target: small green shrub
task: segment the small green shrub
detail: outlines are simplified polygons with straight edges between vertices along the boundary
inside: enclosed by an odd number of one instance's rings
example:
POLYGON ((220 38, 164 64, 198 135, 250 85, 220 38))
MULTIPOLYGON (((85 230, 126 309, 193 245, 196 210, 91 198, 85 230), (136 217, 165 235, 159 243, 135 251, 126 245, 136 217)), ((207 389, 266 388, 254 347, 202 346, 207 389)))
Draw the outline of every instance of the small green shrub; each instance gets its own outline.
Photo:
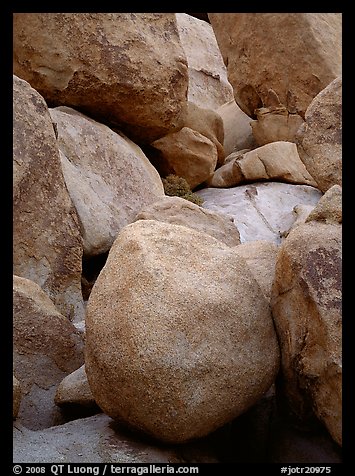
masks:
POLYGON ((203 202, 203 199, 196 194, 192 192, 190 187, 187 181, 182 177, 172 174, 171 174, 166 177, 162 179, 163 184, 165 193, 168 196, 177 196, 183 198, 192 202, 200 206, 203 202))

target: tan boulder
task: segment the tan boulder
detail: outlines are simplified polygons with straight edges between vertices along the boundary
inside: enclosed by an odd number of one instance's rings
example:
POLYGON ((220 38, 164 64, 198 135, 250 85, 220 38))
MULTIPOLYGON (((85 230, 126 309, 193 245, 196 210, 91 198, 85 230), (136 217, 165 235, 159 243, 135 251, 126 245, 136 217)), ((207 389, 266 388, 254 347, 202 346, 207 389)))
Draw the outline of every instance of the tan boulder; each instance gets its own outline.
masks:
POLYGON ((93 396, 105 413, 163 441, 179 443, 206 435, 246 411, 269 389, 277 374, 279 365, 279 351, 268 304, 244 259, 223 243, 207 235, 185 227, 151 220, 140 220, 124 228, 117 237, 90 296, 88 304, 85 366, 93 396))
POLYGON ((167 196, 152 204, 142 209, 136 217, 136 220, 157 220, 162 222, 184 226, 207 234, 223 242, 228 246, 236 246, 240 244, 240 238, 238 230, 234 224, 233 218, 223 214, 205 209, 189 201, 179 197, 171 197, 167 196))
POLYGON ((251 125, 252 121, 249 116, 244 113, 233 99, 230 101, 224 104, 217 109, 217 113, 221 116, 223 122, 224 132, 224 140, 223 144, 224 148, 225 156, 227 156, 236 150, 237 151, 248 148, 248 149, 256 147, 256 142, 253 136, 251 125))
POLYGON ((21 387, 20 383, 17 378, 13 375, 13 419, 16 419, 19 411, 21 400, 22 394, 21 387))
POLYGON ((334 185, 342 185, 342 81, 341 77, 331 82, 327 87, 316 96, 306 111, 305 124, 301 126, 296 136, 296 140, 300 157, 309 172, 314 178, 318 184, 318 188, 325 192, 334 185))
POLYGON ((58 408, 54 403, 54 397, 57 385, 62 381, 64 377, 82 365, 84 360, 83 351, 84 343, 80 333, 56 308, 51 300, 37 284, 25 278, 14 276, 13 285, 13 330, 14 372, 22 387, 22 398, 20 411, 17 420, 26 427, 35 430, 52 426, 62 422, 62 418, 58 408))
POLYGON ((95 118, 116 125, 133 139, 148 143, 182 126, 182 121, 187 100, 188 76, 186 57, 181 45, 174 13, 15 13, 13 23, 14 39, 13 46, 15 74, 29 82, 52 106, 63 105, 75 107, 95 118))
POLYGON ((14 273, 32 280, 39 284, 51 298, 62 314, 77 323, 84 317, 84 306, 81 292, 82 244, 78 218, 65 184, 59 157, 55 134, 47 106, 43 98, 26 82, 14 76, 13 81, 14 92, 13 97, 13 232, 13 263, 14 273))
POLYGON ((109 128, 68 107, 59 107, 50 110, 52 120, 56 125, 58 133, 58 143, 64 176, 68 190, 80 219, 84 251, 84 255, 95 255, 108 251, 121 228, 133 221, 135 216, 141 208, 152 203, 164 195, 163 185, 159 175, 140 148, 126 137, 113 131, 109 128))
POLYGON ((179 176, 185 178, 192 189, 204 182, 212 176, 217 164, 218 154, 216 146, 210 139, 192 129, 184 126, 180 131, 169 134, 155 141, 151 145, 161 154, 161 160, 166 163, 165 167, 168 172, 179 176))
POLYGON ((85 365, 83 365, 70 374, 66 376, 58 386, 56 392, 54 399, 55 404, 59 406, 73 405, 73 404, 85 407, 92 407, 96 405, 96 403, 92 395, 85 371, 85 365))
POLYGON ((342 223, 342 189, 339 185, 335 185, 329 189, 321 198, 314 209, 310 213, 305 222, 316 221, 320 222, 340 224, 342 223))
POLYGON ((227 78, 227 69, 223 61, 212 26, 208 23, 193 17, 185 13, 175 13, 181 44, 187 58, 189 83, 188 92, 188 100, 201 108, 215 110, 223 104, 233 99, 233 89, 227 78))
POLYGON ((246 261, 249 268, 252 274, 258 283, 266 299, 270 302, 272 285, 274 280, 276 260, 278 251, 278 246, 270 241, 256 240, 254 241, 244 243, 235 248, 235 252, 242 256, 246 261))
POLYGON ((296 134, 299 128, 304 122, 301 116, 297 114, 290 114, 285 106, 281 106, 279 107, 264 107, 255 110, 257 120, 251 122, 250 124, 253 136, 258 146, 277 141, 296 142, 296 134))
POLYGON ((341 74, 342 58, 342 17, 340 13, 209 13, 209 18, 225 63, 228 70, 228 78, 233 87, 236 101, 243 111, 251 117, 255 117, 255 109, 266 106, 270 88, 274 91, 282 104, 292 114, 298 114, 304 118, 305 112, 312 99, 334 79, 341 74))
POLYGON ((271 301, 274 320, 281 348, 282 358, 282 387, 293 413, 302 420, 307 420, 315 414, 324 424, 335 441, 341 445, 342 439, 342 292, 341 284, 342 270, 342 233, 340 224, 330 224, 314 221, 310 221, 293 229, 280 247, 278 254, 271 301))
POLYGON ((297 150, 296 144, 289 142, 284 142, 280 141, 271 143, 245 153, 241 154, 236 153, 235 158, 216 170, 211 178, 206 182, 213 187, 229 187, 248 182, 256 182, 260 180, 278 180, 290 183, 317 186, 315 182, 300 159, 297 150))
POLYGON ((222 164, 225 158, 224 141, 224 124, 220 115, 213 110, 200 107, 189 101, 187 109, 186 119, 183 125, 201 134, 212 141, 216 147, 218 156, 217 163, 222 164))
POLYGON ((233 161, 237 158, 252 150, 253 149, 248 148, 244 148, 246 149, 236 150, 228 155, 225 159, 224 165, 225 164, 226 164, 233 161))

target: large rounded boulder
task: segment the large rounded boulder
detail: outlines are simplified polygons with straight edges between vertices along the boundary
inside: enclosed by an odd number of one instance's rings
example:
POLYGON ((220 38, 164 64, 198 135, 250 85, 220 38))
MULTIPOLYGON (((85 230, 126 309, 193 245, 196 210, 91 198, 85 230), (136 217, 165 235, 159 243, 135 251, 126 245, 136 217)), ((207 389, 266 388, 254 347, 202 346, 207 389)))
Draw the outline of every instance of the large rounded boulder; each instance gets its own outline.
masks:
POLYGON ((118 126, 131 138, 138 141, 150 142, 182 126, 184 111, 187 104, 188 76, 187 60, 181 44, 174 13, 15 13, 13 23, 14 39, 13 43, 14 67, 15 74, 30 83, 46 100, 52 106, 64 105, 77 108, 100 121, 118 126))
POLYGON ((94 286, 87 306, 86 337, 86 372, 93 396, 103 411, 112 417, 163 441, 177 443, 204 436, 238 416, 258 401, 274 381, 279 367, 279 349, 268 304, 244 259, 232 249, 209 235, 181 226, 150 220, 140 220, 127 226, 120 232, 111 249, 107 261, 94 286))

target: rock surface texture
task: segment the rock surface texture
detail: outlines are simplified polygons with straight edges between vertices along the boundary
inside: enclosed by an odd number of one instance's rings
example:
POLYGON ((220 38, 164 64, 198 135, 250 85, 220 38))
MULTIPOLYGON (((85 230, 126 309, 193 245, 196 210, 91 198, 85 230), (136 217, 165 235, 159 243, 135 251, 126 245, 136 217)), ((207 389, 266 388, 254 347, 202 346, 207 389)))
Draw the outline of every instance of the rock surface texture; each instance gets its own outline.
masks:
POLYGON ((80 284, 81 276, 82 243, 78 218, 65 184, 57 147, 55 134, 47 106, 43 98, 26 82, 14 76, 13 83, 13 145, 14 149, 13 168, 13 266, 15 274, 30 279, 40 285, 53 301, 63 315, 77 322, 84 318, 84 310, 80 284))
POLYGON ((277 245, 269 241, 264 241, 260 240, 258 241, 254 241, 243 243, 234 250, 245 259, 251 272, 260 286, 266 299, 270 302, 272 286, 274 280, 276 260, 278 251, 277 245))
POLYGON ((57 385, 62 381, 64 377, 82 365, 84 358, 84 345, 82 337, 78 330, 62 315, 58 312, 53 303, 37 284, 25 278, 14 276, 13 307, 13 322, 14 372, 21 385, 22 391, 22 400, 20 409, 17 419, 19 423, 33 430, 45 428, 61 423, 62 419, 58 407, 53 403, 57 385))
POLYGON ((124 132, 139 141, 150 142, 181 126, 187 99, 188 79, 187 62, 180 40, 174 13, 14 13, 14 73, 29 82, 52 106, 63 105, 78 108, 95 118, 122 127, 124 132))
POLYGON ((253 136, 251 125, 252 121, 239 107, 234 99, 224 104, 217 109, 217 113, 221 116, 223 122, 224 132, 224 142, 223 140, 224 152, 226 157, 234 151, 237 151, 248 148, 248 149, 256 147, 257 144, 253 136))
POLYGON ((320 203, 321 213, 317 213, 317 205, 305 223, 292 230, 280 248, 277 259, 275 278, 272 293, 272 310, 282 350, 282 369, 284 390, 293 411, 300 419, 307 419, 313 412, 324 424, 335 441, 341 445, 342 441, 342 359, 341 355, 342 323, 341 305, 342 253, 342 237, 340 223, 334 219, 334 208, 329 211, 330 222, 325 222, 324 203, 320 203))
POLYGON ((253 136, 257 144, 261 146, 271 142, 280 141, 295 142, 295 138, 298 130, 304 122, 301 116, 297 114, 290 114, 285 106, 279 105, 275 106, 263 107, 255 110, 255 114, 258 119, 250 123, 253 136))
POLYGON ((204 199, 202 206, 210 210, 228 214, 232 216, 240 234, 241 243, 258 240, 264 240, 280 244, 283 233, 289 230, 297 218, 292 209, 299 204, 316 205, 322 194, 318 189, 305 185, 295 185, 273 182, 266 183, 256 183, 234 187, 227 189, 208 188, 195 192, 204 199))
POLYGON ((58 142, 63 172, 67 187, 80 220, 83 239, 84 255, 89 256, 99 254, 108 251, 121 228, 132 222, 135 216, 143 206, 149 205, 165 194, 160 176, 139 147, 126 137, 115 132, 106 126, 68 107, 59 107, 50 110, 52 120, 56 125, 58 133, 58 142))
POLYGON ((179 176, 185 178, 192 190, 212 176, 217 164, 218 156, 217 146, 209 139, 200 133, 188 127, 184 127, 179 131, 168 135, 153 142, 151 145, 161 153, 165 162, 167 162, 167 170, 171 173, 179 176))
POLYGON ((117 429, 115 423, 109 416, 100 414, 43 430, 34 432, 17 424, 14 428, 14 444, 13 463, 20 463, 24 461, 28 463, 123 463, 177 463, 183 461, 174 452, 163 448, 159 449, 153 445, 138 441, 130 435, 117 429))
MULTIPOLYGON (((209 463, 268 463, 325 465, 342 461, 342 342, 341 338, 342 204, 342 13, 116 13, 13 13, 13 262, 13 459, 15 463, 92 463, 131 465, 131 473, 135 464, 163 463, 169 473, 175 463, 209 463)), ((72 466, 67 471, 82 472, 72 466)))
POLYGON ((307 109, 306 114, 306 122, 299 128, 296 138, 300 157, 307 169, 316 180, 318 188, 324 192, 334 185, 342 185, 342 79, 338 78, 333 81, 323 90, 317 95, 307 109))
POLYGON ((296 144, 289 142, 277 141, 244 153, 235 153, 235 158, 216 170, 212 177, 207 182, 209 186, 216 187, 229 187, 248 182, 257 182, 261 180, 278 180, 283 182, 316 186, 316 183, 305 167, 298 154, 296 144))
POLYGON ((19 411, 21 400, 22 394, 21 387, 20 383, 17 378, 13 375, 13 419, 16 419, 19 411))
POLYGON ((228 13, 209 13, 209 18, 228 71, 228 78, 233 87, 236 102, 246 114, 255 118, 255 110, 268 104, 269 91, 272 90, 278 97, 281 104, 286 107, 288 112, 299 114, 303 119, 307 108, 314 97, 341 73, 342 57, 341 35, 342 21, 341 13, 228 13))
POLYGON ((107 414, 163 441, 178 443, 206 435, 236 417, 257 402, 275 380, 279 364, 279 351, 267 301, 244 260, 229 247, 209 236, 181 226, 146 220, 141 220, 124 228, 118 236, 89 298, 87 313, 86 356, 85 362, 88 379, 95 400, 107 414))
POLYGON ((62 382, 58 385, 54 400, 56 405, 60 406, 71 405, 78 405, 86 407, 91 407, 95 405, 95 401, 92 395, 85 371, 85 365, 83 365, 64 378, 62 382))
POLYGON ((210 109, 215 110, 220 106, 233 99, 233 89, 227 78, 227 70, 217 43, 214 32, 210 24, 184 13, 176 13, 176 20, 181 43, 187 59, 189 84, 188 89, 188 100, 196 105, 205 109, 210 109))
POLYGON ((236 246, 240 244, 240 239, 238 230, 235 225, 232 217, 228 217, 223 214, 211 211, 203 208, 187 200, 177 197, 165 197, 150 206, 146 207, 136 216, 136 220, 157 220, 162 222, 180 225, 205 233, 221 241, 229 246, 236 246))

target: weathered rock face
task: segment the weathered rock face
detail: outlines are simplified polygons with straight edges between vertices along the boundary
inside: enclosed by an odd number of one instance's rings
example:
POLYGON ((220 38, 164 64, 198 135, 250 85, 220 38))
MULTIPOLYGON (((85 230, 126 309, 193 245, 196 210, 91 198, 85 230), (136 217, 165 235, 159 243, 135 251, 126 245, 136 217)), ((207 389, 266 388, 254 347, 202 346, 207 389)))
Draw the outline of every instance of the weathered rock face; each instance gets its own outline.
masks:
POLYGON ((273 182, 266 183, 255 183, 247 185, 242 185, 228 189, 208 188, 195 192, 204 199, 203 207, 217 212, 226 213, 234 218, 234 222, 240 234, 241 243, 258 240, 264 240, 280 244, 281 240, 281 234, 289 229, 296 220, 296 215, 292 212, 295 206, 301 204, 316 205, 322 194, 318 189, 305 185, 296 185, 273 182))
POLYGON ((342 32, 341 13, 209 13, 209 18, 228 71, 228 78, 233 87, 236 101, 243 111, 251 117, 254 117, 254 110, 267 105, 269 90, 275 92, 282 105, 286 107, 289 113, 296 113, 303 117, 308 106, 314 97, 341 73, 342 53, 341 46, 342 32))
POLYGON ((176 13, 176 20, 181 43, 187 59, 189 83, 188 90, 188 100, 196 105, 205 109, 210 109, 215 110, 223 104, 233 99, 233 89, 227 78, 227 71, 211 25, 205 22, 184 13, 176 13))
POLYGON ((318 221, 320 222, 340 224, 342 223, 342 186, 334 185, 323 195, 317 204, 317 206, 311 211, 306 220, 306 222, 313 221, 318 221))
POLYGON ((205 181, 212 176, 217 164, 218 154, 216 146, 212 141, 205 136, 188 127, 184 127, 179 131, 165 136, 153 142, 152 146, 160 152, 166 165, 166 171, 179 176, 185 178, 192 189, 205 181))
POLYGON ((165 195, 160 176, 139 147, 127 138, 113 131, 107 127, 70 108, 60 107, 50 110, 52 120, 57 126, 59 148, 61 152, 61 159, 65 181, 74 205, 80 219, 84 251, 85 255, 93 255, 106 252, 110 248, 120 229, 133 221, 135 216, 143 206, 148 205, 165 195))
POLYGON ((334 185, 342 185, 342 79, 338 78, 333 81, 322 91, 316 96, 306 111, 305 124, 301 126, 297 134, 296 138, 299 154, 307 169, 317 182, 319 188, 324 192, 334 185))
POLYGON ((206 435, 242 413, 259 399, 271 385, 278 371, 279 352, 267 302, 243 258, 221 242, 205 234, 180 226, 145 220, 141 220, 124 228, 119 234, 110 251, 107 261, 94 286, 88 302, 85 366, 90 386, 95 399, 105 413, 166 442, 182 442, 206 435))
POLYGON ((19 411, 21 400, 22 392, 20 383, 17 378, 13 375, 13 419, 16 419, 19 411))
POLYGON ((188 77, 186 58, 181 46, 174 13, 15 13, 14 18, 14 72, 38 90, 51 105, 65 105, 79 108, 91 116, 121 127, 130 137, 143 142, 150 142, 181 126, 187 99, 188 77))
POLYGON ((305 223, 309 215, 314 208, 314 205, 309 205, 299 204, 294 207, 292 211, 294 216, 295 216, 295 220, 292 224, 289 229, 283 231, 282 233, 282 237, 285 238, 287 237, 290 231, 294 229, 298 226, 305 223))
POLYGON ((284 142, 280 141, 268 144, 243 154, 236 154, 235 158, 216 170, 213 175, 208 181, 208 184, 213 187, 220 187, 225 188, 247 182, 256 182, 260 180, 278 180, 291 183, 318 186, 305 167, 298 154, 296 144, 289 142, 284 142))
POLYGON ((80 281, 81 277, 82 243, 77 215, 70 198, 64 181, 53 127, 46 103, 40 95, 26 82, 14 76, 13 115, 13 143, 14 151, 13 184, 13 259, 14 273, 32 280, 41 286, 62 313, 76 322, 83 318, 84 312, 80 281))
POLYGON ((18 462, 39 463, 94 463, 164 463, 183 462, 174 452, 168 449, 158 448, 145 442, 140 442, 131 435, 121 431, 109 416, 102 414, 77 420, 58 426, 40 431, 33 432, 22 426, 14 425, 14 446, 13 459, 14 463, 18 462))
POLYGON ((259 241, 246 242, 235 248, 235 251, 245 259, 251 272, 262 290, 265 297, 270 303, 272 285, 274 280, 276 260, 278 251, 277 245, 268 241, 259 240, 259 241))
POLYGON ((233 99, 218 108, 217 112, 221 117, 223 121, 224 133, 224 140, 223 144, 224 148, 225 156, 231 154, 234 150, 238 151, 246 148, 250 149, 256 147, 256 143, 252 133, 251 123, 252 123, 251 119, 242 111, 233 99))
POLYGON ((54 403, 54 396, 57 386, 65 376, 83 364, 83 341, 79 332, 55 307, 53 303, 37 284, 25 278, 14 276, 13 315, 14 372, 22 386, 22 402, 18 417, 19 422, 27 427, 35 430, 52 426, 61 422, 61 416, 58 408, 54 403))
POLYGON ((85 365, 82 366, 64 378, 57 388, 54 400, 55 404, 59 406, 74 405, 78 405, 86 407, 92 407, 96 405, 96 403, 92 395, 85 371, 85 365))
POLYGON ((225 157, 225 153, 223 145, 224 141, 224 125, 221 116, 213 110, 203 108, 196 105, 189 101, 184 126, 189 128, 201 134, 212 141, 216 146, 218 158, 217 161, 221 165, 224 161, 225 157))
POLYGON ((177 197, 170 197, 166 196, 150 206, 143 208, 140 213, 136 216, 136 220, 156 220, 167 223, 185 226, 207 234, 221 241, 229 246, 236 246, 240 244, 240 240, 239 233, 231 217, 205 209, 187 200, 177 197))
MULTIPOLYGON (((342 408, 341 404, 342 378, 341 345, 341 278, 342 274, 341 241, 341 225, 333 223, 328 224, 313 220, 292 230, 281 246, 278 255, 271 302, 273 314, 282 350, 282 369, 284 390, 293 411, 300 419, 307 419, 313 412, 325 425, 334 440, 341 445, 342 408)), ((315 217, 317 207, 311 212, 315 217)))
POLYGON ((280 141, 295 142, 296 133, 300 127, 304 122, 301 116, 297 114, 290 114, 284 105, 280 107, 265 107, 255 110, 255 114, 258 119, 250 123, 253 136, 257 144, 261 146, 271 142, 280 141))

